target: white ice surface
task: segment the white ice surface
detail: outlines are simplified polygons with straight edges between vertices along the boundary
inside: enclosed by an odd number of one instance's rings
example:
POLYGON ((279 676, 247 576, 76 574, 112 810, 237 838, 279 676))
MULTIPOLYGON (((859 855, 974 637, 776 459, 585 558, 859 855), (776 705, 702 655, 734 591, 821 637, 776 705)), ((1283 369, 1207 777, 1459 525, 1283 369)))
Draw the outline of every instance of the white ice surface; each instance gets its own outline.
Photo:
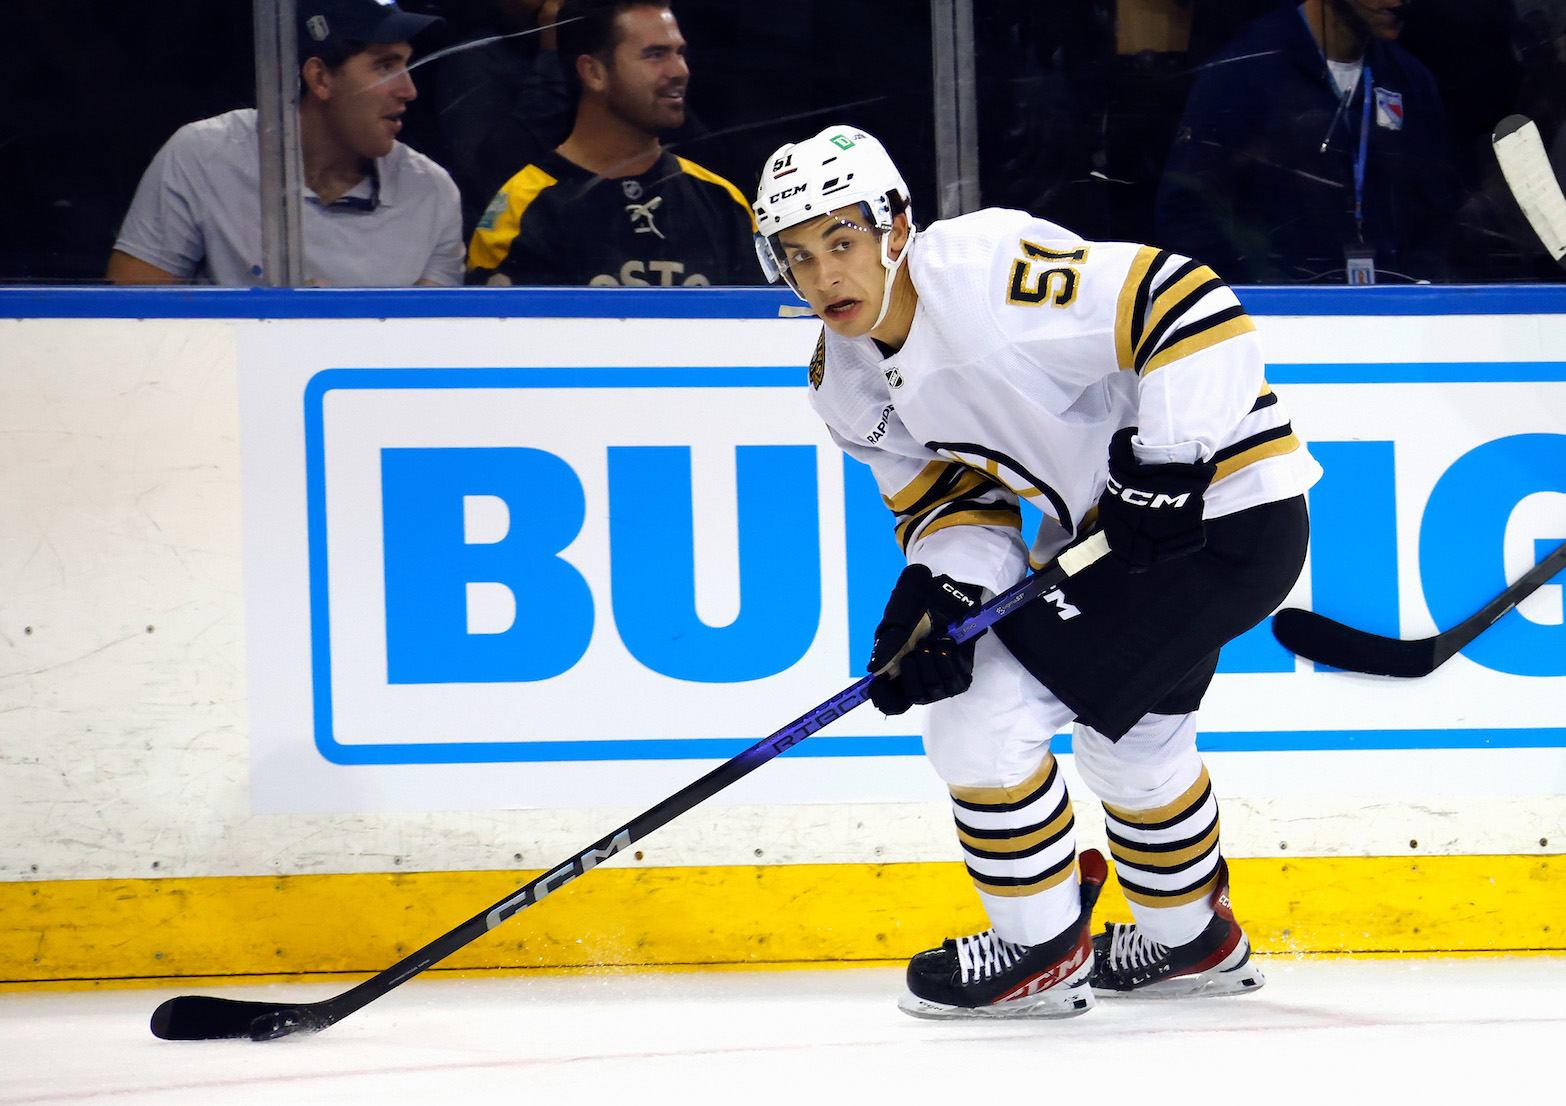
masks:
MULTIPOLYGON (((1099 1102, 1468 1104, 1489 1101, 1561 1102, 1561 1050, 1566 1044, 1566 957, 1410 960, 1262 960, 1269 985, 1253 995, 1172 1002, 1105 1001, 1082 1017, 1062 1021, 933 1023, 911 1019, 894 1008, 902 973, 886 968, 774 972, 616 973, 412 981, 322 1034, 271 1042, 163 1042, 149 1035, 148 1015, 172 990, 0 994, 0 1103, 243 1106, 263 1104, 612 1103, 971 1104, 975 1106, 1099 1102)), ((345 990, 345 984, 297 984, 190 990, 269 1001, 312 1001, 345 990)))

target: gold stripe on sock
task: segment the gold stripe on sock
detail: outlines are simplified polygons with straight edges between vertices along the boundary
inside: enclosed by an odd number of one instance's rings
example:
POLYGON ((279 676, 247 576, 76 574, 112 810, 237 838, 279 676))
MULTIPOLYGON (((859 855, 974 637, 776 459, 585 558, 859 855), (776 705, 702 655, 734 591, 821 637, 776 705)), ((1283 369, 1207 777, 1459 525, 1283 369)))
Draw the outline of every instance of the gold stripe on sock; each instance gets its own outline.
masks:
POLYGON ((949 790, 954 799, 971 806, 1000 806, 1012 804, 1029 797, 1043 785, 1055 767, 1056 762, 1053 753, 1047 753, 1036 770, 1025 780, 1015 785, 996 787, 981 787, 951 786, 949 790))
POLYGON ((1059 872, 1042 874, 1038 880, 1019 885, 1003 885, 987 882, 985 878, 975 873, 969 867, 969 873, 976 888, 983 893, 999 897, 1025 897, 1040 893, 1055 887, 1069 879, 1075 878, 1076 867, 1073 856, 1072 862, 1064 866, 1059 872))
POLYGON ((1194 889, 1175 895, 1150 895, 1128 887, 1122 879, 1120 886, 1125 898, 1131 903, 1153 908, 1172 907, 1184 905, 1203 900, 1211 896, 1219 877, 1220 869, 1216 869, 1211 875, 1194 889))
POLYGON ((1196 781, 1184 792, 1170 803, 1163 806, 1146 810, 1132 810, 1104 803, 1104 809, 1119 821, 1133 825, 1146 825, 1169 821, 1183 814, 1200 799, 1210 784, 1208 769, 1204 766, 1196 781))
POLYGON ((1070 803, 1064 803, 1061 812, 1054 818, 1035 831, 1010 837, 986 838, 976 836, 959 826, 957 835, 962 844, 985 854, 1010 852, 1021 853, 1050 840, 1063 836, 1074 824, 1073 810, 1070 803))

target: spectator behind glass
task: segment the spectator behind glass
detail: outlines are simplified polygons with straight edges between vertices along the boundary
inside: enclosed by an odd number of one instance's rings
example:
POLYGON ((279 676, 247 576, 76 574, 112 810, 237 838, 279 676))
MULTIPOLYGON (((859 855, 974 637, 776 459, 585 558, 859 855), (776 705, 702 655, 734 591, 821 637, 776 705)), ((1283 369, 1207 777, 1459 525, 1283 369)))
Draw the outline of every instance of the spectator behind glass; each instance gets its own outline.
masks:
POLYGON ((492 199, 473 234, 468 255, 470 283, 553 285, 661 285, 756 284, 761 278, 754 251, 754 221, 747 200, 726 180, 664 148, 659 138, 685 121, 685 94, 690 74, 685 59, 685 41, 669 5, 655 0, 565 0, 559 11, 559 53, 566 76, 577 96, 574 126, 565 141, 516 173, 492 199))
POLYGON ((1297 8, 1285 6, 1252 22, 1202 69, 1194 84, 1160 187, 1154 221, 1159 244, 1208 263, 1228 283, 1287 283, 1316 281, 1439 280, 1448 278, 1447 237, 1460 196, 1440 99, 1429 71, 1395 42, 1402 26, 1399 0, 1307 0, 1297 8))
MULTIPOLYGON (((460 285, 462 252, 458 193, 449 175, 434 162, 396 141, 406 106, 417 94, 407 68, 411 38, 441 20, 402 11, 388 0, 301 0, 298 6, 301 90, 300 125, 304 195, 302 227, 307 283, 355 286, 460 285)), ((143 175, 110 257, 107 278, 120 284, 177 283, 195 278, 221 285, 256 285, 263 281, 256 111, 243 108, 183 126, 164 145, 143 175)))
POLYGON ((470 231, 497 190, 518 170, 564 140, 572 126, 572 104, 558 59, 555 27, 560 0, 471 0, 446 10, 449 18, 464 20, 457 28, 464 45, 436 61, 435 103, 438 125, 449 151, 448 165, 462 195, 464 231, 470 231))

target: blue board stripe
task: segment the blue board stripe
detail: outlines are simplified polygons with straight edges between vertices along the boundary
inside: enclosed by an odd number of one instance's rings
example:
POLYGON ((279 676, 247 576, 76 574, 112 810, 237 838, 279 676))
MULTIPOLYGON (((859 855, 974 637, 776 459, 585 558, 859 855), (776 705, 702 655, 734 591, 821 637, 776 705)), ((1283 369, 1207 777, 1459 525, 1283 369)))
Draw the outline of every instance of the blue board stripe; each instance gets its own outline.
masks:
MULTIPOLYGON (((574 741, 467 742, 381 745, 345 745, 334 743, 321 751, 339 764, 524 763, 585 761, 730 759, 756 743, 759 738, 637 739, 574 741)), ((1199 734, 1198 745, 1203 752, 1240 752, 1542 748, 1566 748, 1566 728, 1535 729, 1233 732, 1199 734)), ((879 756, 923 756, 922 741, 917 735, 863 736, 817 735, 787 751, 784 755, 822 757, 879 756)), ((1071 753, 1070 734, 1057 734, 1052 741, 1052 751, 1062 755, 1071 753)))
MULTIPOLYGON (((199 318, 232 319, 326 318, 777 318, 780 307, 798 308, 802 303, 787 289, 764 287, 710 288, 433 288, 357 289, 333 288, 267 289, 203 287, 11 286, 0 288, 0 318, 199 318)), ((1249 313, 1261 316, 1398 316, 1527 314, 1566 314, 1566 284, 1497 285, 1376 286, 1371 288, 1242 286, 1233 289, 1249 313)))
POLYGON ((1267 364, 1266 379, 1273 384, 1449 383, 1552 382, 1566 380, 1566 360, 1557 361, 1445 362, 1267 364))

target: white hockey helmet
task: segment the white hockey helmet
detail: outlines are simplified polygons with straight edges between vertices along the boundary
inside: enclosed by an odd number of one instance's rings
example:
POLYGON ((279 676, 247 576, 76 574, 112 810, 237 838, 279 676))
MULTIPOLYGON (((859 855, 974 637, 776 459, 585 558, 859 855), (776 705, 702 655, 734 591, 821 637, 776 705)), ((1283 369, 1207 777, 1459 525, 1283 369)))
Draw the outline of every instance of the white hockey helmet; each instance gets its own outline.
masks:
POLYGON ((906 213, 911 237, 914 228, 907 184, 880 142, 862 129, 842 125, 827 128, 807 140, 782 146, 769 159, 763 171, 753 209, 758 225, 756 240, 758 257, 769 282, 785 279, 799 295, 777 236, 781 231, 847 206, 860 205, 871 230, 880 235, 882 264, 887 268, 886 293, 876 325, 885 317, 896 272, 907 252, 906 247, 895 261, 890 256, 889 235, 896 214, 906 213))

